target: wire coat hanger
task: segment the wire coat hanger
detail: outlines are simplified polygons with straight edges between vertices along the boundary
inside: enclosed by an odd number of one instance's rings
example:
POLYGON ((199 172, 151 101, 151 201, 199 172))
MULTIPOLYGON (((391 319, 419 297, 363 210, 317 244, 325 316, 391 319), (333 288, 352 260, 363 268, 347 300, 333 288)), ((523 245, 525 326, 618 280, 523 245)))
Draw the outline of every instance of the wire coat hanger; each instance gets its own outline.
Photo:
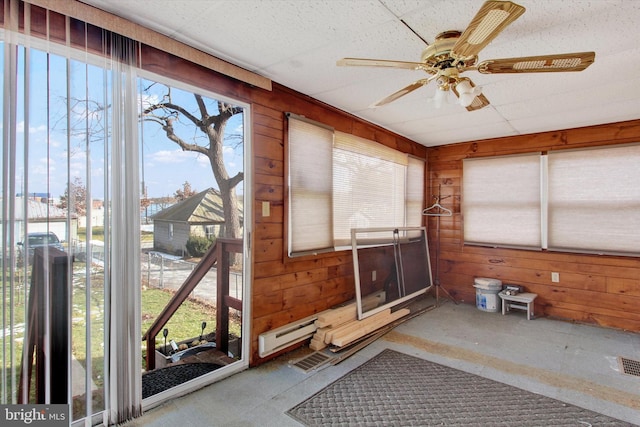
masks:
MULTIPOLYGON (((438 191, 438 195, 432 197, 435 199, 435 203, 431 207, 426 208, 422 211, 422 215, 429 216, 436 216, 440 217, 445 216, 452 216, 452 211, 444 207, 439 203, 443 198, 441 195, 441 187, 439 184, 438 191)), ((452 197, 450 196, 445 196, 444 198, 452 197)))
POLYGON ((439 203, 440 197, 433 196, 437 201, 430 207, 426 208, 422 211, 422 215, 429 216, 452 216, 452 211, 444 207, 439 203))

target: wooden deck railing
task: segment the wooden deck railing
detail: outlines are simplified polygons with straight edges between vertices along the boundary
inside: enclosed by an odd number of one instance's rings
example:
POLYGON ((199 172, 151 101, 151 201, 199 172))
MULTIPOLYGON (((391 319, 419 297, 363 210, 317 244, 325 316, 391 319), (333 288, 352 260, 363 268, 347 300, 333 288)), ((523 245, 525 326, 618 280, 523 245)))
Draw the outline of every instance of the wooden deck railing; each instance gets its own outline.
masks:
POLYGON ((215 335, 216 349, 227 354, 229 345, 229 309, 231 308, 242 311, 242 300, 229 295, 230 253, 243 253, 242 239, 218 238, 215 243, 206 253, 157 318, 143 337, 147 344, 146 367, 147 371, 155 369, 155 340, 165 325, 215 264, 217 263, 216 296, 216 331, 215 335))

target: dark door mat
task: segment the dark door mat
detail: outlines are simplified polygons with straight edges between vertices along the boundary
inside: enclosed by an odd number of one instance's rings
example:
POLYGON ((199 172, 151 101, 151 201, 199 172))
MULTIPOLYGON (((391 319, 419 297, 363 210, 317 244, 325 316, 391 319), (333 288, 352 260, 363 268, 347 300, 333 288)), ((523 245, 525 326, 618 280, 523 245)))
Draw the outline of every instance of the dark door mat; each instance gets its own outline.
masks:
POLYGON ((441 426, 630 426, 634 425, 607 416, 489 379, 387 349, 301 403, 286 412, 289 416, 308 426, 441 426))
POLYGON ((188 364, 180 364, 169 366, 144 373, 142 376, 142 391, 143 399, 164 391, 198 377, 206 374, 222 367, 222 365, 211 363, 192 363, 188 364))

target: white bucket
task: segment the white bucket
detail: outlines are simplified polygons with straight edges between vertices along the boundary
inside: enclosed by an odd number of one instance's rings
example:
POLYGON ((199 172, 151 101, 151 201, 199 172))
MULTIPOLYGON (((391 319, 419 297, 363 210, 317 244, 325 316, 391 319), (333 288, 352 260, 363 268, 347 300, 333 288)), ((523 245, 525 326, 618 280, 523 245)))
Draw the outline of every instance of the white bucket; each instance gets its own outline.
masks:
POLYGON ((502 290, 502 284, 500 280, 487 278, 475 278, 473 286, 476 288, 476 305, 479 310, 490 312, 501 312, 501 300, 497 294, 502 290))

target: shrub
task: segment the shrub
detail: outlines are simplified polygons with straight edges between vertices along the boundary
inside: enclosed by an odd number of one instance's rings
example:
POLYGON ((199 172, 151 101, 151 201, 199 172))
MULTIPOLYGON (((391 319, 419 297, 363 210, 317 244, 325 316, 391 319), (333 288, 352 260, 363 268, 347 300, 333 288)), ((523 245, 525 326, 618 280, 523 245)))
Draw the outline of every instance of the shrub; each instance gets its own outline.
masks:
POLYGON ((214 240, 208 238, 203 236, 197 236, 191 235, 188 240, 186 244, 186 248, 189 255, 193 257, 202 257, 214 242, 214 240))

